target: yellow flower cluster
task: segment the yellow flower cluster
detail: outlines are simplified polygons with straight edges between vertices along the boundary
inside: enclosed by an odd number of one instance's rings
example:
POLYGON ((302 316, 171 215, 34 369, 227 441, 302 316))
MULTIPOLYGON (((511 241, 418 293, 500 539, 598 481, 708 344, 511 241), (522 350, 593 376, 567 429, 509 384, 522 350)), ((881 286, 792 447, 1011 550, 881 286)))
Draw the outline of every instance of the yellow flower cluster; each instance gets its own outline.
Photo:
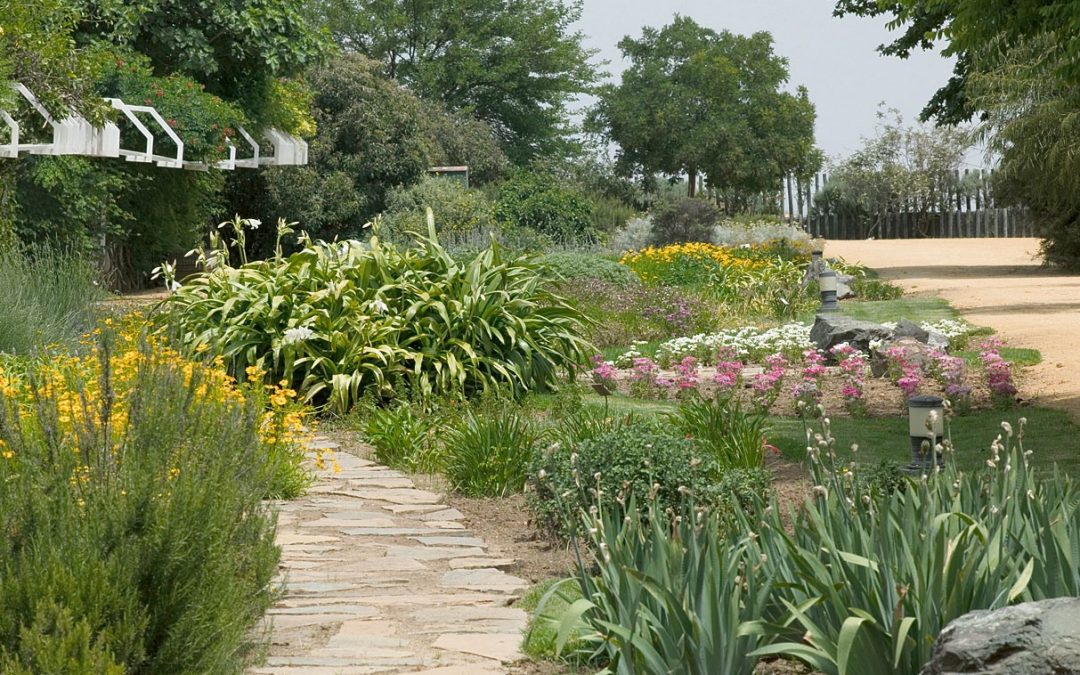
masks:
POLYGON ((733 255, 732 249, 707 243, 694 242, 667 245, 663 247, 649 247, 636 251, 627 251, 619 262, 634 269, 644 266, 667 265, 682 262, 705 262, 716 263, 724 267, 750 270, 767 266, 768 261, 733 255))
MULTIPOLYGON (((315 431, 310 409, 296 400, 297 394, 285 382, 263 386, 261 376, 241 385, 228 373, 220 356, 208 361, 192 360, 166 344, 160 337, 146 333, 141 317, 133 316, 122 321, 118 327, 109 319, 83 339, 84 353, 77 355, 54 353, 47 359, 31 365, 26 374, 18 375, 0 369, 0 402, 29 413, 39 401, 55 402, 55 429, 64 446, 78 452, 79 440, 89 434, 103 440, 115 455, 126 438, 133 394, 140 378, 150 371, 174 374, 192 394, 193 400, 242 405, 254 397, 264 408, 258 433, 260 442, 265 448, 286 447, 298 451, 305 447, 315 431)), ((0 438, 0 458, 12 459, 14 454, 0 438)), ((86 479, 81 475, 73 475, 73 485, 86 479)), ((177 469, 170 472, 169 479, 177 478, 177 469)))

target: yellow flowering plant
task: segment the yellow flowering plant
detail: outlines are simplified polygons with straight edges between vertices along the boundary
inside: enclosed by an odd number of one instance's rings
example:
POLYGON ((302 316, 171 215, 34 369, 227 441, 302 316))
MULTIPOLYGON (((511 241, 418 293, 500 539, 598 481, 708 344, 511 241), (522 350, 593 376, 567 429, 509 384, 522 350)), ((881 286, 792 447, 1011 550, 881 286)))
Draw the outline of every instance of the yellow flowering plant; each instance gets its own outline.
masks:
POLYGON ((759 244, 731 247, 701 242, 686 242, 625 252, 620 262, 630 268, 647 284, 696 288, 706 295, 720 301, 728 314, 785 318, 794 316, 811 305, 813 300, 811 289, 801 283, 808 257, 799 249, 779 240, 759 244))
POLYGON ((309 480, 301 464, 310 421, 291 388, 259 382, 237 383, 223 368, 221 358, 188 358, 155 337, 142 335, 137 318, 105 322, 74 354, 57 348, 33 360, 0 361, 0 579, 0 673, 49 672, 61 654, 68 672, 243 672, 259 649, 254 624, 275 599, 278 550, 274 542, 274 517, 265 498, 294 496, 309 480))

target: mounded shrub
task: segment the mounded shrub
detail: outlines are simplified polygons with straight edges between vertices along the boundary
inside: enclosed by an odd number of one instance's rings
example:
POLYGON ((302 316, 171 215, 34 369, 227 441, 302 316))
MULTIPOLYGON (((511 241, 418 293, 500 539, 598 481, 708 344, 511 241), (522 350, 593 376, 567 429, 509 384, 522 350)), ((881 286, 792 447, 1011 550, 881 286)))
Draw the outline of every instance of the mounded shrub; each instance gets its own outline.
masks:
POLYGON ((558 244, 592 243, 598 241, 598 236, 592 224, 592 205, 584 196, 559 184, 555 178, 539 172, 519 171, 514 174, 500 186, 494 212, 497 220, 507 226, 528 228, 549 237, 558 244))
POLYGON ((235 269, 219 262, 209 271, 188 280, 166 301, 164 322, 181 345, 222 356, 230 371, 242 377, 251 365, 267 373, 271 382, 285 381, 308 401, 346 411, 360 396, 399 397, 407 394, 458 393, 469 395, 507 385, 518 393, 550 387, 563 370, 573 371, 592 351, 581 336, 587 319, 546 288, 548 283, 531 257, 509 258, 496 243, 470 259, 458 262, 439 245, 430 217, 427 235, 410 248, 400 248, 378 240, 316 243, 302 237, 305 247, 294 255, 249 263, 235 269))
POLYGON ((483 192, 469 188, 459 181, 443 177, 425 177, 415 184, 407 187, 391 189, 387 197, 387 207, 383 214, 381 235, 388 239, 405 243, 412 242, 408 232, 424 232, 426 228, 425 208, 431 208, 434 214, 437 232, 441 235, 463 236, 474 232, 487 233, 496 226, 492 205, 483 192))
POLYGON ((0 370, 0 673, 242 673, 258 652, 260 635, 252 629, 275 599, 278 550, 274 541, 274 515, 262 499, 273 494, 284 465, 297 460, 280 446, 299 429, 267 412, 264 390, 237 387, 223 371, 144 344, 128 346, 105 340, 86 357, 60 355, 46 363, 28 364, 24 377, 0 370))
POLYGON ((699 242, 712 243, 714 235, 714 228, 721 221, 722 213, 716 205, 702 198, 678 197, 661 202, 651 213, 652 227, 649 244, 653 246, 663 246, 676 243, 699 242))
POLYGON ((679 488, 690 490, 704 504, 715 502, 714 482, 717 476, 716 466, 696 441, 649 425, 620 426, 575 444, 554 445, 539 454, 530 474, 534 489, 530 491, 530 504, 539 521, 554 530, 565 531, 567 519, 576 519, 578 512, 598 504, 612 510, 634 499, 640 505, 653 498, 663 507, 678 508, 682 495, 679 488))
POLYGON ((562 281, 596 279, 621 287, 637 285, 641 282, 634 272, 615 260, 591 253, 577 252, 562 252, 544 255, 540 260, 546 266, 562 281))

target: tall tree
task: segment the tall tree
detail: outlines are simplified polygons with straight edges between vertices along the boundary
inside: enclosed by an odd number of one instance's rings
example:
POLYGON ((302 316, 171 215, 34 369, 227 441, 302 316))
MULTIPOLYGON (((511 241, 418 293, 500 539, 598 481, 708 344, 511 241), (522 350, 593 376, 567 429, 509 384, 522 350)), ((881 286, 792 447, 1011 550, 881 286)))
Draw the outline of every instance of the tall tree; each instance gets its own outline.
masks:
POLYGON ((920 116, 925 120, 933 119, 941 123, 955 124, 968 120, 981 112, 969 99, 968 80, 979 67, 975 62, 988 56, 987 47, 992 44, 1001 56, 1029 37, 1040 34, 1050 35, 1061 58, 1056 66, 1056 74, 1075 84, 1080 82, 1080 3, 1070 0, 836 0, 834 15, 879 16, 889 17, 889 27, 902 30, 894 40, 878 47, 882 54, 906 58, 914 51, 941 48, 942 54, 956 58, 953 76, 933 95, 920 116))
POLYGON ((763 31, 748 37, 704 28, 689 18, 676 16, 673 23, 661 29, 646 28, 639 39, 625 37, 618 46, 630 63, 619 84, 602 87, 598 105, 589 114, 589 126, 618 144, 617 162, 625 173, 688 175, 690 196, 694 196, 699 174, 704 175, 708 186, 717 190, 753 193, 776 188, 782 176, 791 171, 810 172, 820 160, 813 143, 815 112, 804 87, 793 93, 782 90, 788 79, 787 60, 774 54, 771 35, 763 31))
POLYGON ((571 27, 580 15, 580 3, 560 0, 317 0, 317 7, 337 42, 346 50, 357 51, 381 63, 387 76, 403 81, 421 98, 440 101, 451 110, 469 112, 492 125, 512 160, 523 161, 543 154, 566 151, 569 141, 566 106, 575 95, 588 91, 598 76, 590 60, 594 52, 582 47, 582 35, 571 27))
POLYGON ((344 54, 309 72, 309 82, 314 92, 313 110, 319 131, 310 144, 309 165, 302 167, 281 167, 253 173, 238 173, 230 177, 229 192, 235 203, 243 205, 243 213, 271 220, 281 217, 299 220, 311 234, 328 239, 335 236, 357 234, 370 219, 384 209, 386 194, 392 188, 417 182, 433 164, 469 164, 479 170, 481 180, 497 175, 506 161, 490 133, 479 120, 463 120, 446 112, 437 102, 423 101, 399 83, 382 76, 379 64, 359 54, 344 54))

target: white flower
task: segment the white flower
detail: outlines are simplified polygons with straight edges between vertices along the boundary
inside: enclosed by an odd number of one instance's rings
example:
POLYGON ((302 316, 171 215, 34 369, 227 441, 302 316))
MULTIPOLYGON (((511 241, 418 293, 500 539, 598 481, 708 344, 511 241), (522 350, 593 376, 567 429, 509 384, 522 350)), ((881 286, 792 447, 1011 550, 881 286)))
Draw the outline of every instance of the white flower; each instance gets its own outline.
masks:
POLYGON ((258 229, 261 224, 261 220, 257 219, 249 218, 247 221, 247 226, 254 230, 258 229))
POLYGON ((377 298, 372 303, 372 307, 373 311, 377 314, 383 314, 387 312, 389 308, 386 303, 382 300, 377 298))
POLYGON ((282 344, 290 344, 302 342, 310 338, 314 335, 314 331, 307 327, 297 327, 295 328, 287 329, 284 333, 282 339, 282 344))

